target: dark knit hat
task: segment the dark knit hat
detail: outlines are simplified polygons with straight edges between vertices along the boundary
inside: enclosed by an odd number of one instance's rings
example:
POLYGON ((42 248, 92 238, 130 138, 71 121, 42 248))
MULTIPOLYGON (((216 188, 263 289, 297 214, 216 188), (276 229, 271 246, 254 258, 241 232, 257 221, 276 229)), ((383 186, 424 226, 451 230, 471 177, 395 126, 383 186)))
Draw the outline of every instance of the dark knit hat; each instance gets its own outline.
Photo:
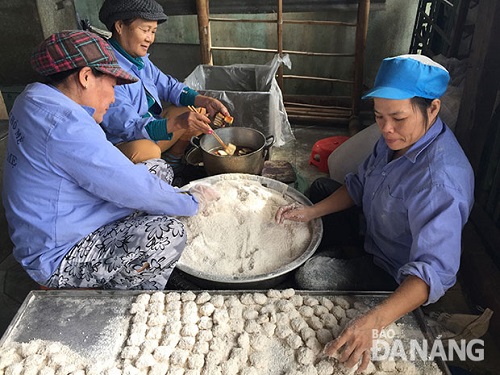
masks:
POLYGON ((31 58, 31 63, 34 70, 41 75, 48 76, 66 71, 88 66, 106 74, 113 76, 117 78, 117 84, 125 84, 137 82, 136 78, 122 69, 119 65, 113 51, 107 42, 97 35, 88 31, 75 30, 77 31, 65 31, 53 34, 41 43, 34 51, 31 58))
POLYGON ((166 21, 167 17, 164 13, 162 6, 153 0, 105 0, 99 12, 99 20, 111 31, 115 22, 119 20, 124 20, 140 18, 151 21, 156 21, 160 24, 166 21))

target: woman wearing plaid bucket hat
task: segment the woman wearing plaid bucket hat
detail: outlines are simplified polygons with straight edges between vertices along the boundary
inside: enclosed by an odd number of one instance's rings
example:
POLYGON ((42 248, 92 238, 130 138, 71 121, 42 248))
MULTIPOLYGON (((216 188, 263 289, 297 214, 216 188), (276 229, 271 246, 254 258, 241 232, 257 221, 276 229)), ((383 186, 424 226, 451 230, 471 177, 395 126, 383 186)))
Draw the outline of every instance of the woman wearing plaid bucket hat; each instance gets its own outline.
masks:
POLYGON ((219 111, 225 116, 230 116, 227 108, 218 100, 198 93, 171 76, 164 73, 149 60, 148 49, 154 41, 158 25, 168 20, 161 7, 155 0, 105 0, 100 9, 99 18, 113 34, 109 42, 115 52, 119 63, 126 71, 139 78, 139 82, 128 87, 116 87, 116 102, 110 108, 104 119, 102 125, 111 141, 134 162, 161 156, 173 166, 175 172, 180 171, 182 167, 182 158, 192 136, 210 132, 208 116, 188 111, 187 106, 204 107, 212 119, 219 111), (174 104, 168 108, 173 110, 166 115, 163 106, 164 102, 174 104))
POLYGON ((7 155, 4 171, 3 200, 15 257, 34 280, 40 284, 52 288, 163 289, 185 245, 186 236, 183 225, 174 217, 194 215, 204 204, 217 197, 217 193, 204 186, 198 186, 187 194, 172 187, 173 171, 167 163, 160 159, 134 164, 109 142, 99 124, 108 108, 114 102, 114 86, 137 82, 136 78, 124 71, 118 64, 111 48, 101 37, 86 31, 65 31, 52 35, 40 44, 32 56, 32 66, 48 83, 30 83, 17 98, 10 113, 7 155))
POLYGON ((375 118, 381 133, 372 153, 358 169, 357 173, 347 174, 343 186, 330 179, 318 179, 311 185, 310 196, 315 205, 307 207, 286 206, 279 209, 275 217, 278 222, 285 220, 307 221, 321 216, 328 234, 323 240, 318 253, 304 264, 296 273, 296 280, 300 287, 307 289, 367 290, 395 290, 385 301, 349 323, 340 336, 326 345, 324 351, 327 356, 339 353, 339 360, 351 368, 360 361, 359 371, 367 367, 374 338, 373 334, 420 306, 436 302, 455 283, 460 261, 462 229, 468 219, 473 203, 474 176, 472 168, 454 135, 438 115, 441 103, 439 98, 445 93, 449 79, 446 69, 429 58, 421 55, 404 55, 385 59, 379 69, 373 88, 364 95, 364 99, 373 99, 375 118), (350 218, 354 207, 358 207, 365 222, 364 237, 360 243, 357 238, 348 246, 338 247, 347 232, 360 234, 359 220, 354 220, 353 228, 346 230, 346 213, 350 218))

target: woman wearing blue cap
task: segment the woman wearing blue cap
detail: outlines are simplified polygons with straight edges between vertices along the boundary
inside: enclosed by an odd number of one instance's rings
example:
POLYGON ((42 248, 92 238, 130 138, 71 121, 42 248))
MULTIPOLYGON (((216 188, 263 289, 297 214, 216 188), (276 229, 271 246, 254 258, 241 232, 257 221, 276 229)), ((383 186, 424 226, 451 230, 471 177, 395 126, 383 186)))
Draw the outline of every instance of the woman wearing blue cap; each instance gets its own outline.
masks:
POLYGON ((170 166, 160 158, 135 165, 108 141, 99 124, 109 106, 114 100, 114 86, 136 82, 136 78, 126 72, 118 65, 114 53, 105 40, 94 34, 84 31, 64 31, 50 36, 38 46, 32 57, 32 65, 35 71, 45 78, 45 83, 38 82, 28 85, 17 98, 10 113, 7 152, 4 170, 3 200, 11 239, 14 245, 13 255, 34 281, 51 288, 163 289, 185 246, 186 234, 183 225, 175 216, 193 216, 204 203, 217 198, 217 193, 204 186, 199 186, 187 194, 172 187, 173 172, 170 166))
POLYGON ((306 221, 322 216, 329 239, 342 238, 346 222, 339 211, 350 212, 355 207, 361 207, 366 224, 362 255, 353 259, 335 259, 336 254, 319 253, 308 261, 296 274, 297 284, 306 289, 330 289, 353 290, 360 285, 365 290, 388 290, 392 287, 390 277, 397 282, 395 291, 379 305, 349 323, 340 336, 325 346, 325 354, 332 355, 338 352, 340 361, 352 368, 361 359, 360 371, 368 365, 373 338, 372 330, 380 330, 421 305, 435 302, 455 283, 460 261, 462 229, 468 219, 473 203, 474 176, 470 164, 451 130, 439 118, 440 98, 446 90, 450 76, 445 68, 425 56, 417 55, 404 55, 396 57, 384 59, 378 72, 374 87, 364 95, 364 99, 373 98, 375 118, 382 135, 374 147, 373 152, 358 169, 357 173, 348 174, 340 188, 333 180, 319 179, 311 186, 311 194, 317 203, 308 207, 285 206, 279 209, 275 217, 279 223, 285 220, 306 221), (351 279, 340 287, 337 281, 342 273, 351 279), (339 222, 339 228, 332 225, 339 222))
POLYGON ((122 68, 140 80, 136 84, 116 88, 116 101, 109 109, 101 124, 111 142, 133 161, 137 162, 162 156, 177 172, 182 170, 182 158, 192 136, 210 132, 209 117, 188 110, 187 106, 204 107, 212 119, 219 112, 229 117, 228 109, 218 100, 198 93, 171 76, 164 73, 149 60, 148 49, 154 41, 158 25, 168 20, 162 8, 155 0, 105 0, 99 12, 99 18, 113 34, 109 41, 122 68), (173 104, 172 115, 165 115, 163 106, 164 102, 173 104))

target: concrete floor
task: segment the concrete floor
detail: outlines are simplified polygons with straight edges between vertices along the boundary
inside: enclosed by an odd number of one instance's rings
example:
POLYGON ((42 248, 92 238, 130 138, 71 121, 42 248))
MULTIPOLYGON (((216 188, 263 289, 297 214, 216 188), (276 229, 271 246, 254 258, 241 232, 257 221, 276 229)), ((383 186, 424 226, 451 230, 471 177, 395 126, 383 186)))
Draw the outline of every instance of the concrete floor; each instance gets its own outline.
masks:
MULTIPOLYGON (((320 171, 314 166, 309 164, 309 158, 313 144, 320 139, 336 135, 347 135, 346 131, 336 128, 331 128, 319 126, 297 126, 292 126, 296 139, 282 147, 272 149, 271 160, 286 160, 292 164, 297 174, 295 186, 299 191, 304 192, 311 182, 318 177, 325 177, 329 175, 320 171)), ((21 304, 30 290, 39 288, 36 284, 30 280, 15 260, 3 249, 0 266, 0 336, 4 333, 21 304)), ((463 374, 486 375, 500 373, 500 351, 492 338, 487 334, 482 338, 486 341, 484 346, 485 354, 485 360, 480 362, 464 361, 457 361, 449 363, 454 375, 463 374)), ((427 314, 433 311, 444 311, 450 313, 456 313, 479 314, 479 311, 471 307, 458 282, 439 302, 424 309, 427 314)), ((3 161, 5 151, 5 127, 0 127, 0 155, 3 161)), ((6 233, 2 231, 2 244, 4 244, 6 233)))

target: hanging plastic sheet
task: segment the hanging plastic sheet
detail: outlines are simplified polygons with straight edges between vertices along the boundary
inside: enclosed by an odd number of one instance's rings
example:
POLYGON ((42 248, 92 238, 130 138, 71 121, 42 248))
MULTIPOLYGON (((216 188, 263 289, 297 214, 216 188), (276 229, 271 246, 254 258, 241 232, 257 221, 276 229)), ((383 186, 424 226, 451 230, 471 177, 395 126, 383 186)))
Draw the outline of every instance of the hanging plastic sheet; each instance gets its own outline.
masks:
POLYGON ((249 127, 260 131, 266 136, 273 135, 276 141, 275 145, 280 146, 294 139, 283 101, 282 94, 275 77, 280 64, 284 64, 291 69, 291 61, 287 54, 282 57, 277 55, 268 63, 264 65, 242 64, 223 66, 199 65, 193 71, 185 80, 185 84, 201 93, 221 100, 226 106, 234 118, 233 126, 249 127))

